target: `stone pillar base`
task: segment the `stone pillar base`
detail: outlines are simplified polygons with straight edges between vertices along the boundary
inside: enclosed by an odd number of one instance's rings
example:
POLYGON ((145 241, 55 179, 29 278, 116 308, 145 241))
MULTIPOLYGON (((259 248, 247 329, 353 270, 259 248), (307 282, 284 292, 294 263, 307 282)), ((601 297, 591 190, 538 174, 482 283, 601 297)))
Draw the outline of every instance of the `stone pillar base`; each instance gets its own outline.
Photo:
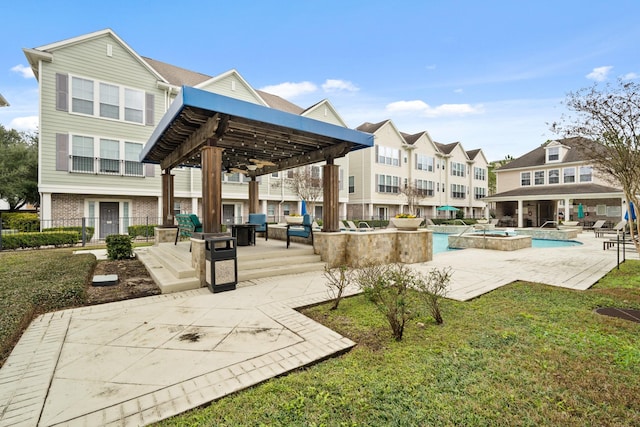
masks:
POLYGON ((176 234, 178 231, 177 227, 154 227, 154 245, 159 245, 157 244, 164 243, 175 242, 176 234))

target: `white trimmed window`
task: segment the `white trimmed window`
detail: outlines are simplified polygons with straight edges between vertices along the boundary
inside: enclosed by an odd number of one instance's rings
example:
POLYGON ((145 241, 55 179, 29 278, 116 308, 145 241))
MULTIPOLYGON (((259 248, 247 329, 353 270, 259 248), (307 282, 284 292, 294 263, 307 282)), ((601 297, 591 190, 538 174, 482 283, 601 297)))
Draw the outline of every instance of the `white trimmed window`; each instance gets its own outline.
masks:
POLYGON ((457 199, 464 199, 466 196, 466 188, 464 185, 458 184, 451 184, 451 197, 457 199))
POLYGON ((380 175, 376 174, 376 180, 378 184, 377 189, 379 193, 399 193, 399 188, 401 180, 399 176, 384 175, 380 174, 380 175))
POLYGON ((548 171, 548 183, 551 184, 560 184, 559 169, 552 169, 548 171))
POLYGON ((383 164, 395 166, 400 166, 400 151, 399 149, 376 145, 376 163, 383 164))
POLYGON ((419 179, 415 180, 415 187, 419 190, 421 195, 425 197, 433 197, 434 195, 434 188, 435 186, 433 181, 423 180, 419 179))
POLYGON ((416 162, 415 169, 417 170, 421 170, 431 172, 435 171, 434 170, 434 158, 432 157, 421 154, 416 154, 415 157, 416 162))
POLYGON ((451 161, 451 175, 454 176, 464 177, 465 175, 465 165, 461 163, 451 161))
POLYGON ((485 197, 486 197, 486 193, 487 189, 484 187, 474 187, 474 195, 475 199, 481 199, 485 197))
POLYGON ((477 167, 474 166, 474 179, 477 180, 486 181, 487 172, 485 168, 477 167))
POLYGON ((580 182, 591 182, 592 180, 592 167, 590 166, 581 166, 580 169, 580 182))
MULTIPOLYGON (((71 135, 71 147, 69 172, 83 173, 141 177, 145 176, 145 166, 138 160, 144 144, 105 138, 97 138, 80 135, 71 135)), ((151 177, 153 172, 147 172, 151 177)))
POLYGON ((576 169, 573 167, 569 168, 564 168, 563 171, 563 183, 567 184, 570 183, 575 183, 576 181, 576 169))
POLYGON ((153 125, 154 103, 154 94, 147 94, 143 91, 75 76, 71 76, 70 94, 63 88, 66 75, 62 75, 57 82, 57 89, 62 99, 70 95, 71 101, 71 113, 94 116, 108 119, 148 125, 153 125))
POLYGON ((530 186, 531 184, 531 172, 522 172, 521 175, 521 186, 530 186))
POLYGON ((560 147, 554 146, 556 147, 551 147, 547 148, 547 162, 558 162, 560 159, 560 147))
POLYGON ((544 171, 535 171, 534 174, 534 185, 544 185, 545 183, 545 175, 544 171))

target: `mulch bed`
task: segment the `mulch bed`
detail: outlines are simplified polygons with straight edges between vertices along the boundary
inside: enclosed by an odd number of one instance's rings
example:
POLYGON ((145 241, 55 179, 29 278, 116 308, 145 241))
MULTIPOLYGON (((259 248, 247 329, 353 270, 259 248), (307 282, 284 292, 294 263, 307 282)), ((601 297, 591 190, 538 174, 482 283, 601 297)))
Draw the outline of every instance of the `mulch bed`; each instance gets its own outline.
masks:
POLYGON ((131 259, 129 260, 107 261, 98 261, 92 276, 87 285, 87 304, 98 304, 136 298, 161 294, 160 290, 153 280, 144 266, 138 259, 131 259), (92 277, 96 275, 108 275, 115 274, 118 276, 118 284, 110 286, 93 286, 91 282, 92 277))
POLYGON ((640 323, 640 310, 628 309, 619 308, 611 307, 605 307, 594 310, 599 314, 622 319, 635 322, 640 323))

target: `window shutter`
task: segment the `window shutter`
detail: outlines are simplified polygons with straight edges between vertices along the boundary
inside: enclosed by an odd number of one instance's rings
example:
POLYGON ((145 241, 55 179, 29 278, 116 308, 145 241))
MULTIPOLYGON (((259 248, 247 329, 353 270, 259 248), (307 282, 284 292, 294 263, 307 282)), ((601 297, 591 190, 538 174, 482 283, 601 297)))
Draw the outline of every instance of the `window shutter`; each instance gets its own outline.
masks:
POLYGON ((68 75, 64 74, 56 74, 56 109, 60 111, 68 111, 68 94, 69 90, 68 79, 68 75))
POLYGON ((145 163, 145 176, 148 177, 155 177, 155 166, 156 165, 147 163, 146 165, 145 163))
POLYGON ((69 134, 56 134, 56 171, 69 171, 69 134))
POLYGON ((155 95, 150 93, 145 93, 145 125, 154 126, 154 109, 155 95))

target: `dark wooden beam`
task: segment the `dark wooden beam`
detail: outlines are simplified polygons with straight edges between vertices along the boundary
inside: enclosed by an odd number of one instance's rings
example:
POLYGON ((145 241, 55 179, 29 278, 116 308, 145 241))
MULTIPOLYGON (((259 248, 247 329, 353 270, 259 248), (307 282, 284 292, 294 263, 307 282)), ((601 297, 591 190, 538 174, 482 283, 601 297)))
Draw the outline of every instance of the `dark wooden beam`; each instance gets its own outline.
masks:
POLYGON ((216 114, 211 117, 185 140, 179 147, 169 154, 162 160, 161 165, 162 169, 171 169, 181 164, 184 160, 189 158, 198 152, 208 138, 214 137, 220 119, 219 114, 216 114))

